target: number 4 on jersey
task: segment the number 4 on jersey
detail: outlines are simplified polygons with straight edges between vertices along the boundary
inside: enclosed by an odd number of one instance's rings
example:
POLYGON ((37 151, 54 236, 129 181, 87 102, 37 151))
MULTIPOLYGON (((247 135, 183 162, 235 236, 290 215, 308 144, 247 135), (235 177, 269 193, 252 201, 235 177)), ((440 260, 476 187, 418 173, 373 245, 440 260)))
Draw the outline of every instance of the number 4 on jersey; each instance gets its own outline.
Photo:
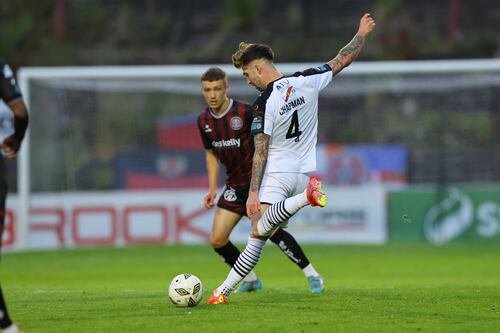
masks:
POLYGON ((290 126, 286 134, 286 139, 288 139, 295 138, 295 142, 299 142, 302 131, 299 130, 299 124, 297 110, 295 110, 292 116, 292 118, 290 126))

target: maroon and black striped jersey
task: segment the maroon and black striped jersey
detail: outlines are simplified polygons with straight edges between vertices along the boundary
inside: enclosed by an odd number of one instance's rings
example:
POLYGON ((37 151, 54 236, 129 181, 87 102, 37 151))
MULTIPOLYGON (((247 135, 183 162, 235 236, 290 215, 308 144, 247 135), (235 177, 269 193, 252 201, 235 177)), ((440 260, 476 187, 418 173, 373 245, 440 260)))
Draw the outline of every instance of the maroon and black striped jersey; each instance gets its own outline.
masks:
POLYGON ((251 178, 252 164, 254 149, 253 137, 250 130, 253 118, 253 111, 251 106, 231 99, 230 104, 226 111, 220 115, 213 113, 210 108, 204 109, 198 118, 198 126, 203 144, 206 149, 213 150, 218 159, 226 168, 227 177, 226 184, 239 188, 249 186, 251 178))

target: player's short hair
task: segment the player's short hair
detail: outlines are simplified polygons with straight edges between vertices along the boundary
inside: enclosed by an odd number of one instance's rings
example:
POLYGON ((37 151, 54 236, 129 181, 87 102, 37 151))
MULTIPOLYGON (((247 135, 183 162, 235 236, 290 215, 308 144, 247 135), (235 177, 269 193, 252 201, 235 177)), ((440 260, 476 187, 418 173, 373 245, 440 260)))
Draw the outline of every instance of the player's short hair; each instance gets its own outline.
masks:
POLYGON ((211 67, 204 72, 201 77, 201 81, 211 81, 226 80, 227 77, 225 71, 217 67, 211 67))
POLYGON ((239 45, 238 50, 233 54, 232 59, 233 65, 237 68, 241 68, 254 60, 259 59, 265 59, 274 62, 274 53, 272 49, 268 45, 256 43, 251 43, 241 42, 239 45))

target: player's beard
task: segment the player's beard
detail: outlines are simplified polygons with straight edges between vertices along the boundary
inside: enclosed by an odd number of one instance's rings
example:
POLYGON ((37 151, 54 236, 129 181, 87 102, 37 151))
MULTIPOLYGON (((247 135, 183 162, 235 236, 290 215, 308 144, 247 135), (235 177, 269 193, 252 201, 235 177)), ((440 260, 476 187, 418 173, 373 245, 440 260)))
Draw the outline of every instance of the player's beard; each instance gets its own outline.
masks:
POLYGON ((251 84, 254 88, 260 92, 262 92, 266 89, 264 88, 260 88, 262 87, 255 85, 257 84, 251 84))
POLYGON ((256 81, 255 83, 251 81, 248 83, 252 86, 257 90, 261 92, 263 92, 264 91, 266 87, 264 86, 265 87, 261 87, 259 83, 258 85, 256 81))

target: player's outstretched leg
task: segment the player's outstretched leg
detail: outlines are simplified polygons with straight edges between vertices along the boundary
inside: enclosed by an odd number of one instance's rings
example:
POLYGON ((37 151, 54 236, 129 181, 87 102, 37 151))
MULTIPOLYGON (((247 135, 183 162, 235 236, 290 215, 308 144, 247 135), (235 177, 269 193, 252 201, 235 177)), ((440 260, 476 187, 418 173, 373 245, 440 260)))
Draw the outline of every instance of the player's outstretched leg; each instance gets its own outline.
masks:
MULTIPOLYGON (((257 234, 262 238, 268 238, 276 228, 285 223, 297 212, 302 208, 308 205, 324 207, 327 203, 327 196, 322 190, 322 185, 314 176, 310 181, 305 191, 295 196, 286 199, 270 206, 265 210, 262 216, 258 221, 256 227, 257 234)), ((207 304, 223 304, 227 303, 227 299, 233 289, 256 265, 260 257, 265 240, 249 237, 247 245, 245 249, 241 254, 224 282, 213 293, 207 304)))
MULTIPOLYGON (((230 267, 233 267, 241 253, 237 247, 229 240, 224 246, 218 248, 214 247, 215 252, 219 254, 230 267)), ((239 286, 236 292, 240 293, 245 292, 258 291, 256 290, 262 289, 263 285, 261 281, 255 272, 250 271, 248 275, 244 277, 239 286)))
MULTIPOLYGON (((232 268, 236 262, 241 253, 239 249, 230 241, 229 237, 233 229, 239 222, 243 214, 238 213, 230 210, 228 208, 245 211, 246 207, 242 204, 235 207, 217 207, 215 214, 209 241, 215 252, 221 256, 228 265, 232 268)), ((251 271, 245 276, 238 289, 238 292, 247 292, 257 290, 262 288, 262 283, 255 272, 251 271)), ((223 205, 228 204, 223 201, 223 205)), ((225 198, 222 197, 221 200, 225 198)))
POLYGON ((254 268, 258 261, 266 241, 261 239, 249 237, 247 245, 245 249, 238 258, 236 262, 230 271, 226 279, 213 293, 211 298, 206 302, 209 304, 223 304, 227 303, 227 298, 233 290, 236 285, 254 268))
POLYGON ((264 212, 257 224, 257 232, 260 236, 269 237, 272 233, 272 232, 285 223, 296 213, 302 208, 308 205, 322 207, 326 206, 328 200, 327 196, 323 191, 321 182, 314 177, 313 176, 310 180, 308 185, 302 193, 273 204, 264 212))
POLYGON ((285 230, 278 228, 269 239, 278 246, 288 258, 298 266, 303 272, 307 279, 311 292, 318 293, 324 291, 324 286, 323 279, 310 262, 301 247, 293 236, 285 230))

